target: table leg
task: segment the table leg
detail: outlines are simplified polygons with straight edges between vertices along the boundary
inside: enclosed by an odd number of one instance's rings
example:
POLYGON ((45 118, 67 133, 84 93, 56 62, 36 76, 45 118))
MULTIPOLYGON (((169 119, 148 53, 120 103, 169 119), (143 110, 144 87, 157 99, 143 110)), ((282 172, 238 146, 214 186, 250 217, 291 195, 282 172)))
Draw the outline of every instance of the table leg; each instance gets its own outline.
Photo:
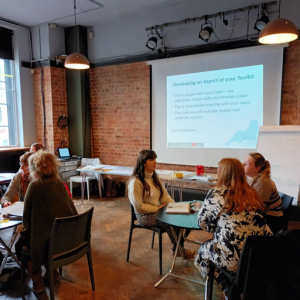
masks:
POLYGON ((171 268, 169 272, 170 273, 168 273, 155 284, 155 287, 159 287, 157 286, 164 281, 168 276, 173 275, 171 274, 174 268, 176 260, 177 254, 180 244, 180 240, 182 236, 183 232, 183 231, 181 228, 179 235, 179 237, 178 237, 175 251, 173 260, 171 268))
POLYGON ((179 182, 179 198, 181 203, 183 199, 182 198, 182 193, 183 189, 182 184, 183 183, 179 182))
POLYGON ((84 194, 85 189, 86 177, 86 173, 84 172, 80 175, 82 176, 81 189, 81 203, 83 206, 84 194))
POLYGON ((11 249, 18 234, 17 230, 17 226, 15 226, 13 230, 13 233, 10 241, 8 245, 7 246, 0 236, 0 242, 1 244, 5 249, 7 251, 5 255, 4 256, 3 260, 0 267, 0 276, 2 272, 7 261, 9 255, 11 255, 13 259, 17 262, 20 267, 21 265, 14 253, 11 250, 11 249))
POLYGON ((176 237, 176 241, 177 241, 176 247, 174 255, 174 258, 172 262, 171 268, 168 273, 159 280, 154 286, 157 287, 169 276, 172 276, 178 278, 194 283, 204 285, 206 288, 207 284, 206 283, 194 280, 189 279, 172 273, 174 269, 177 255, 179 248, 183 256, 183 250, 181 246, 180 245, 180 241, 182 236, 184 232, 184 229, 181 228, 180 231, 178 238, 178 240, 176 234, 172 226, 171 227, 174 237, 176 237))

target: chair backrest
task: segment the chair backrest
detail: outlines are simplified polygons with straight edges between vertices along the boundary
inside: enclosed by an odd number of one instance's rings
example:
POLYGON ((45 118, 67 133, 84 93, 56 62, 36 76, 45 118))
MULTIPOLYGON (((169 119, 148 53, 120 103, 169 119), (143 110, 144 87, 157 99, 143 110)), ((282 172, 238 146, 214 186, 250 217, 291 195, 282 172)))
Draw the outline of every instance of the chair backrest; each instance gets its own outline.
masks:
POLYGON ((228 297, 230 300, 235 299, 241 299, 240 295, 243 294, 243 300, 248 300, 252 299, 259 300, 290 299, 300 299, 300 287, 298 283, 299 278, 300 260, 299 254, 300 250, 300 230, 291 230, 271 236, 248 236, 246 240, 240 257, 238 269, 234 281, 230 288, 228 297), (297 298, 291 296, 297 294, 297 298))
POLYGON ((279 194, 281 198, 282 202, 283 218, 283 223, 282 221, 283 226, 283 230, 286 231, 288 227, 289 216, 292 203, 293 199, 293 197, 280 192, 279 193, 279 194))
POLYGON ((66 254, 71 253, 85 245, 90 244, 90 235, 92 218, 94 206, 87 211, 81 214, 69 217, 60 218, 56 218, 53 225, 49 245, 49 257, 56 256, 60 254, 66 254))
POLYGON ((133 205, 132 206, 131 202, 128 203, 130 203, 131 211, 131 223, 134 223, 135 220, 137 220, 133 205))
MULTIPOLYGON (((95 166, 100 165, 100 159, 98 158, 82 158, 81 163, 81 167, 91 166, 95 166)), ((97 174, 96 174, 92 172, 85 172, 88 177, 91 177, 97 179, 99 182, 99 176, 101 175, 97 174)))

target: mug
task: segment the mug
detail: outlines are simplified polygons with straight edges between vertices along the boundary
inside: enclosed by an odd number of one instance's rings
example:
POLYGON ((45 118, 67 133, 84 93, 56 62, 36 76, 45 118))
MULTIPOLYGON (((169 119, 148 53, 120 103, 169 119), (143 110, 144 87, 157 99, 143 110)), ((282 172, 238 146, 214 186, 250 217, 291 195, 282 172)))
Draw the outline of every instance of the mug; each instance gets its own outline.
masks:
POLYGON ((197 176, 203 176, 204 172, 204 166, 202 165, 197 165, 197 176))

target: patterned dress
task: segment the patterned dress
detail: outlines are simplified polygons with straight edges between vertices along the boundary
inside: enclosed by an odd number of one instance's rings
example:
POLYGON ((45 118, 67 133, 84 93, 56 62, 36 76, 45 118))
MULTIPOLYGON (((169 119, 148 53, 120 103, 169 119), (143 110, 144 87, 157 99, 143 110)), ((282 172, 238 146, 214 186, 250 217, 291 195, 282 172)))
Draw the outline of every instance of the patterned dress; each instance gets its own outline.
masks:
MULTIPOLYGON (((241 251, 246 237, 250 235, 273 235, 263 216, 257 212, 248 212, 244 211, 237 213, 224 210, 225 200, 225 196, 228 189, 226 188, 212 188, 209 192, 205 199, 204 203, 199 212, 198 223, 202 229, 213 233, 214 239, 204 242, 199 249, 195 262, 196 268, 200 271, 203 278, 207 276, 210 261, 214 262, 217 266, 234 273, 236 272, 241 251)), ((226 282, 222 281, 223 279, 220 273, 216 270, 215 277, 223 290, 226 288, 226 282)))

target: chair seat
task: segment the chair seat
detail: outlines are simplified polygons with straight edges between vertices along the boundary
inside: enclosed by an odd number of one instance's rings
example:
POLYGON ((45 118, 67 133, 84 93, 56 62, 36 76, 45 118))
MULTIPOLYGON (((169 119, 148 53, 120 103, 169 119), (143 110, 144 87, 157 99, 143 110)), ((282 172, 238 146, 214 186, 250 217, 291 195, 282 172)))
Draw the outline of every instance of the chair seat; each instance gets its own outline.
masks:
MULTIPOLYGON (((74 176, 70 177, 70 181, 76 182, 80 182, 81 184, 82 180, 82 177, 84 176, 81 176, 77 175, 79 176, 74 176)), ((86 177, 86 181, 92 179, 92 177, 86 177)))

